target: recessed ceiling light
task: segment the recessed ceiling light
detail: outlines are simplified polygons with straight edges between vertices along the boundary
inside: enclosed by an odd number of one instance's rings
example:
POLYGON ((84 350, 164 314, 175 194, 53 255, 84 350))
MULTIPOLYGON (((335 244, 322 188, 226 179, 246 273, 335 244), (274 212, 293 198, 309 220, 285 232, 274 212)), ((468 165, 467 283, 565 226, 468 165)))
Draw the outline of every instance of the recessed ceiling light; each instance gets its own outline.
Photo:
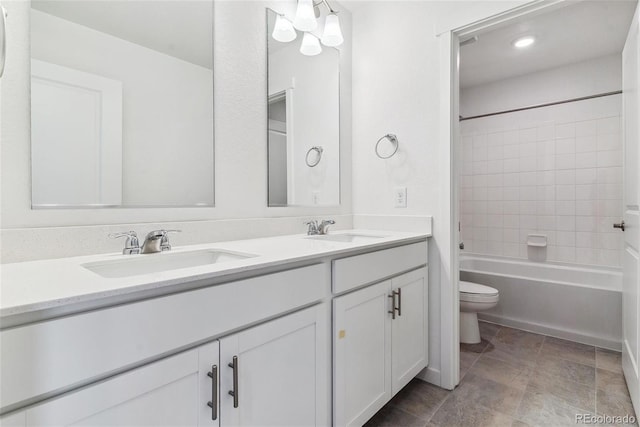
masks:
POLYGON ((513 42, 513 45, 517 48, 523 48, 527 47, 531 45, 535 42, 535 38, 531 36, 526 36, 518 39, 513 42))

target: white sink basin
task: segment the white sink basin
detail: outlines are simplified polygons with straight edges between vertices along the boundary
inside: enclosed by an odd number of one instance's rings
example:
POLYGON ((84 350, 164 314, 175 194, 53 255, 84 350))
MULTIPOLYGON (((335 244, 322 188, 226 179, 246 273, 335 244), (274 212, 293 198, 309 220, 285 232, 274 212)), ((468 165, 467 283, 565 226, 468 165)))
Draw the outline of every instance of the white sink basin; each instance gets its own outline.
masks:
POLYGON ((122 259, 107 261, 102 261, 83 264, 83 267, 105 278, 119 278, 152 273, 219 263, 238 260, 255 257, 256 255, 216 250, 200 250, 188 252, 145 254, 132 255, 127 259, 122 259))
POLYGON ((338 242, 355 243, 368 243, 386 237, 382 236, 359 234, 349 233, 345 233, 343 234, 330 234, 313 236, 307 237, 308 239, 317 240, 338 242))

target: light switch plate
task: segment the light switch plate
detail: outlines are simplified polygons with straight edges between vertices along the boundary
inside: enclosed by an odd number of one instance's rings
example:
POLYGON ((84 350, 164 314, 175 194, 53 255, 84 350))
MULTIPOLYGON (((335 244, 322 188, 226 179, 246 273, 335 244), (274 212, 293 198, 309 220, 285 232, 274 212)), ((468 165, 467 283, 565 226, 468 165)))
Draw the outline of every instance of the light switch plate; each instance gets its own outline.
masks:
POLYGON ((395 205, 396 208, 406 208, 407 206, 407 187, 396 187, 394 191, 394 195, 395 205))

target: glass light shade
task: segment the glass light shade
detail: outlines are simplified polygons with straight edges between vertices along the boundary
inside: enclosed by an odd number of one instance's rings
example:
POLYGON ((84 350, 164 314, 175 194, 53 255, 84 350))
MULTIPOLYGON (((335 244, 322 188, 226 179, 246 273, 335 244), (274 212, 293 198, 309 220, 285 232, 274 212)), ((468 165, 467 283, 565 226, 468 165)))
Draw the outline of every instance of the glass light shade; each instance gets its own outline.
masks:
POLYGON ((294 40, 298 36, 291 22, 282 16, 281 15, 277 15, 272 36, 274 40, 281 42, 289 42, 294 40))
POLYGON ((293 22, 293 26, 297 29, 301 31, 314 31, 317 27, 317 21, 315 15, 313 4, 313 0, 298 0, 297 8, 295 18, 293 22))
POLYGON ((332 13, 332 14, 327 15, 325 22, 324 32, 321 40, 323 44, 330 47, 334 47, 338 46, 342 44, 344 40, 341 30, 338 17, 337 15, 332 13))
POLYGON ((305 33, 302 42, 300 49, 300 52, 304 55, 309 56, 319 55, 322 51, 318 38, 309 33, 305 33))

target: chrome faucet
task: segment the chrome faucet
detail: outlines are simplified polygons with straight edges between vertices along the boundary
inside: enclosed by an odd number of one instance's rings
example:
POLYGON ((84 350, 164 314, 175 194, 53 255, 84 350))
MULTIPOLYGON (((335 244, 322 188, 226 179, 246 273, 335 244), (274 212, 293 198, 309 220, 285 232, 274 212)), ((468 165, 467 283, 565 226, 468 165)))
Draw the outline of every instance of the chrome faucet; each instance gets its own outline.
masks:
POLYGON ((327 234, 329 226, 335 224, 335 221, 331 220, 324 220, 320 223, 319 224, 317 220, 313 220, 305 223, 308 226, 307 235, 322 235, 327 234))
POLYGON ((326 234, 327 234, 329 226, 335 224, 335 221, 333 220, 323 220, 318 227, 319 234, 323 235, 326 234))
POLYGON ((143 254, 156 253, 164 251, 171 250, 171 246, 168 239, 168 233, 175 232, 181 232, 181 230, 165 230, 155 230, 148 233, 143 244, 141 248, 141 253, 143 254))
POLYGON ((107 235, 111 238, 115 238, 126 237, 125 246, 122 253, 126 255, 135 254, 139 254, 141 250, 139 246, 139 241, 137 235, 135 231, 127 231, 129 232, 113 233, 107 235))

